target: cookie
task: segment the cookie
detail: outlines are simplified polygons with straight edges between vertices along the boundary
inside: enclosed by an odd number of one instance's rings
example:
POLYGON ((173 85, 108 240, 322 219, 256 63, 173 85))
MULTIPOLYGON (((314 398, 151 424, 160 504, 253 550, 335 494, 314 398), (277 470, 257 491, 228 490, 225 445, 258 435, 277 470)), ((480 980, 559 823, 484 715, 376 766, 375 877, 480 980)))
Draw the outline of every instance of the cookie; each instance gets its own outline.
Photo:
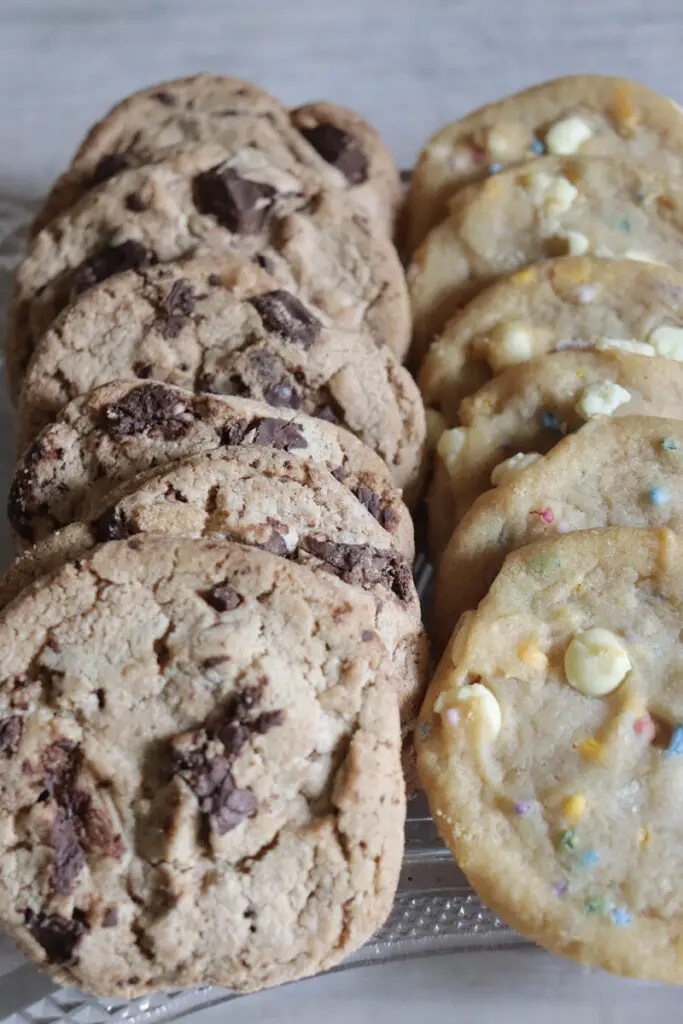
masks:
POLYGON ((562 351, 507 370, 460 405, 461 426, 444 432, 439 440, 429 501, 430 542, 437 557, 444 551, 454 527, 481 493, 508 480, 516 470, 526 468, 534 459, 550 450, 569 432, 573 432, 593 417, 645 415, 683 419, 683 365, 674 360, 613 351, 562 351))
POLYGON ((467 614, 442 660, 424 706, 417 735, 419 769, 439 831, 483 901, 523 935, 554 952, 623 975, 680 983, 683 979, 680 955, 683 921, 677 895, 682 859, 675 814, 681 769, 683 684, 680 666, 683 590, 683 550, 680 537, 667 530, 623 529, 577 532, 512 553, 477 612, 467 614))
POLYGON ((294 110, 291 117, 275 98, 253 84, 225 76, 202 74, 152 86, 125 99, 94 125, 79 148, 68 171, 58 179, 36 220, 35 230, 39 230, 79 200, 90 189, 126 169, 160 161, 184 146, 208 143, 222 146, 225 156, 236 156, 246 150, 260 151, 284 171, 319 178, 321 187, 343 189, 371 215, 382 229, 390 233, 398 200, 398 173, 390 153, 375 131, 358 115, 332 104, 314 104, 294 110))
POLYGON ((229 543, 161 537, 110 543, 28 588, 0 617, 4 661, 0 698, 2 725, 0 920, 17 945, 58 981, 98 995, 129 997, 207 982, 243 992, 292 980, 334 965, 378 928, 390 910, 400 868, 405 813, 397 710, 383 646, 367 623, 374 620, 373 599, 360 590, 264 552, 229 543))
POLYGON ((318 306, 340 326, 350 329, 365 329, 401 356, 409 341, 410 315, 404 275, 392 242, 373 231, 371 223, 337 191, 309 193, 301 180, 268 164, 258 152, 236 165, 235 158, 225 160, 220 147, 206 146, 184 150, 166 162, 125 171, 89 192, 80 202, 37 235, 17 273, 9 317, 6 348, 11 391, 15 395, 37 340, 63 308, 88 288, 121 272, 176 260, 195 251, 234 252, 259 263, 284 287, 318 306))
POLYGON ((392 537, 357 498, 322 465, 300 451, 293 454, 277 449, 251 446, 222 448, 152 470, 115 488, 100 505, 92 509, 86 522, 74 523, 35 546, 12 566, 0 590, 0 602, 7 603, 26 585, 69 560, 79 559, 98 543, 149 533, 162 533, 194 537, 217 537, 258 547, 296 563, 307 565, 369 591, 376 600, 374 627, 392 657, 403 722, 412 724, 426 683, 427 652, 419 602, 408 559, 392 545, 392 537))
POLYGON ((386 347, 377 345, 369 336, 338 328, 250 264, 229 260, 227 266, 210 256, 184 262, 131 271, 86 292, 54 325, 38 344, 22 392, 19 434, 27 442, 69 400, 113 379, 148 378, 165 381, 196 391, 247 396, 294 413, 301 411, 345 425, 387 462, 399 487, 415 490, 421 466, 425 427, 422 402, 415 383, 386 347))
POLYGON ((510 169, 460 191, 454 199, 448 216, 430 232, 413 256, 408 275, 415 325, 414 359, 420 361, 432 339, 464 304, 497 279, 543 258, 570 255, 589 255, 666 263, 678 270, 683 270, 683 190, 679 176, 660 171, 646 163, 625 163, 594 157, 547 157, 525 167, 510 169))
POLYGON ((8 518, 19 546, 28 546, 73 521, 88 517, 90 510, 107 497, 114 487, 151 468, 165 466, 182 458, 226 446, 255 445, 286 451, 294 457, 301 453, 326 466, 356 497, 392 537, 392 546, 411 560, 414 553, 413 524, 382 460, 346 430, 326 421, 241 398, 194 394, 167 384, 140 381, 111 383, 70 402, 18 462, 8 501, 8 518))
POLYGON ((429 349, 418 378, 426 404, 450 416, 461 400, 506 368, 553 351, 597 347, 654 355, 683 356, 683 274, 661 265, 629 260, 611 260, 588 257, 565 257, 531 266, 487 288, 451 319, 429 349))
POLYGON ((461 614, 479 605, 509 552, 541 538, 585 529, 612 526, 665 527, 683 533, 683 421, 656 417, 625 416, 595 419, 558 443, 546 456, 477 499, 455 530, 441 560, 435 586, 431 638, 439 653, 444 649, 461 614))
POLYGON ((678 105, 638 83, 608 76, 580 75, 551 80, 479 109, 435 133, 424 148, 413 173, 406 214, 408 251, 413 251, 433 226, 448 214, 449 198, 462 186, 484 178, 507 166, 528 162, 543 154, 603 156, 621 161, 640 160, 678 176, 683 169, 683 123, 678 105))

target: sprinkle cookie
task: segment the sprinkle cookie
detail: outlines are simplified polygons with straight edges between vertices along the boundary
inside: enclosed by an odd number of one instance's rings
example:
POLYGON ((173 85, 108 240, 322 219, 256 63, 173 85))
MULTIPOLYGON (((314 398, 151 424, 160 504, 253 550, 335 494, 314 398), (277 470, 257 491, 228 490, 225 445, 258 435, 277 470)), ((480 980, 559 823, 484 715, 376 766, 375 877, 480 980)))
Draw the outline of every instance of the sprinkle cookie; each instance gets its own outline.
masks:
POLYGON ((668 982, 682 983, 683 908, 678 885, 683 863, 678 807, 683 767, 683 680, 679 639, 683 625, 683 549, 680 538, 668 530, 619 529, 580 532, 523 548, 508 557, 490 592, 476 612, 466 614, 440 664, 425 703, 417 732, 418 766, 439 831, 482 899, 516 930, 551 951, 618 974, 668 982))

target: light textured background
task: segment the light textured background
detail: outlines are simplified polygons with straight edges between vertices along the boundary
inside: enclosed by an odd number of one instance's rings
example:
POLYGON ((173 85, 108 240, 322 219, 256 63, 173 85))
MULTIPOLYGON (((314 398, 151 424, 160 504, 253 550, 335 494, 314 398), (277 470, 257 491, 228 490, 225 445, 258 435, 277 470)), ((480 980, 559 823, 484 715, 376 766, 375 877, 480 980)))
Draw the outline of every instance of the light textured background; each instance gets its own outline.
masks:
MULTIPOLYGON (((444 121, 532 82, 566 73, 594 71, 635 77, 681 101, 682 97, 683 2, 675 0, 321 0, 0 0, 0 198, 35 198, 65 164, 87 125, 124 94, 153 81, 203 69, 253 78, 290 103, 327 97, 358 108, 377 124, 405 166, 412 161, 422 141, 444 121)), ((406 1024, 413 1021, 542 1024, 634 1022, 683 1010, 683 993, 589 974, 538 952, 462 955, 340 974, 240 1000, 201 1017, 216 1022, 291 1021, 332 1024, 406 1024)), ((0 470, 11 456, 7 416, 0 420, 0 470)))

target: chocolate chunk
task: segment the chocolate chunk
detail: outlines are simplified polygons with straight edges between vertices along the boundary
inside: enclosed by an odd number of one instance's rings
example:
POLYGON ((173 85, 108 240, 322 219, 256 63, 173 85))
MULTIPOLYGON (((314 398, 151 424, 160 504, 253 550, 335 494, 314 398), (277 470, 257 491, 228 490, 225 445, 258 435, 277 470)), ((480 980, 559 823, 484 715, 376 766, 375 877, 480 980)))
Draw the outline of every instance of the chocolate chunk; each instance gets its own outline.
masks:
POLYGON ((399 599, 406 601, 412 596, 412 575, 409 567, 403 558, 394 552, 375 549, 368 545, 359 545, 336 543, 312 537, 308 537, 302 541, 304 549, 324 561, 329 568, 343 581, 367 588, 379 584, 391 590, 399 599))
POLYGON ((100 809, 93 806, 91 801, 87 794, 78 794, 81 798, 80 805, 79 822, 89 847, 97 849, 104 856, 119 860, 125 851, 125 847, 121 835, 115 830, 109 817, 100 809))
POLYGON ((55 964, 66 964, 73 962, 76 949, 87 929, 86 923, 75 911, 71 920, 57 914, 49 914, 41 911, 37 913, 28 908, 24 912, 24 921, 27 928, 33 937, 44 950, 49 961, 55 964))
POLYGON ((133 192, 127 195, 124 202, 127 209, 132 212, 143 212, 148 209, 148 205, 141 197, 138 193, 133 192))
POLYGON ((285 558, 289 553, 285 539, 281 533, 277 529, 273 529, 270 535, 265 541, 258 545, 260 549, 285 558))
POLYGON ((133 371, 136 377, 140 379, 148 379, 152 376, 153 368, 151 363, 138 361, 133 364, 133 371))
POLYGON ((174 282, 157 319, 155 325, 165 339, 171 339, 178 336, 196 305, 196 298, 191 285, 187 280, 180 278, 174 282))
POLYGON ((128 240, 116 245, 105 246, 82 262, 71 274, 71 298, 114 275, 133 269, 141 269, 151 266, 157 262, 156 255, 136 240, 128 240))
POLYGON ((242 419, 227 424, 222 428, 220 436, 221 445, 228 446, 233 446, 240 445, 243 441, 249 428, 249 424, 246 420, 242 419))
POLYGON ((115 153, 106 155, 100 159, 91 177, 91 185, 95 185, 100 184, 110 179, 119 173, 134 166, 134 163, 130 156, 124 153, 115 153))
POLYGON ((106 407, 103 414, 103 426, 108 434, 117 439, 130 436, 143 435, 151 437, 160 437, 168 441, 178 440, 187 434, 194 418, 190 408, 175 391, 160 383, 153 383, 133 389, 124 398, 106 407))
POLYGON ((380 524, 387 530, 391 530, 396 522, 396 512, 390 506, 382 504, 378 495, 367 486, 360 484, 353 492, 356 497, 361 503, 380 524))
POLYGON ((224 723, 217 733, 218 738, 223 744, 226 756, 231 757, 236 756, 249 739, 250 731, 244 724, 236 721, 224 723))
POLYGON ((157 100, 162 104, 169 107, 175 107, 179 104, 177 98, 171 93, 165 90, 161 90, 153 94, 153 98, 157 100))
POLYGON ((0 750, 6 754, 11 755, 15 753, 18 747, 21 737, 23 726, 23 720, 21 716, 14 715, 0 720, 0 750))
POLYGON ((266 329, 278 334, 287 342, 298 344, 307 349, 315 340, 322 326, 321 321, 312 313, 292 294, 284 290, 274 290, 249 300, 258 313, 266 329))
POLYGON ((40 765, 43 773, 45 787, 61 806, 67 807, 75 785, 75 781, 81 759, 80 749, 72 742, 68 740, 58 740, 45 747, 41 754, 40 765))
POLYGON ((119 915, 118 908, 114 907, 110 907, 105 912, 102 919, 102 927, 107 928, 115 927, 118 923, 119 919, 119 915))
POLYGON ((241 604, 243 599, 234 588, 226 584, 219 584, 208 590, 202 592, 200 595, 211 607, 220 612, 224 612, 233 610, 241 604))
POLYGON ((60 811, 52 825, 51 834, 52 858, 52 870, 51 879, 54 890, 60 895, 68 895, 71 891, 75 882, 85 863, 85 857, 73 821, 68 818, 64 812, 60 811))
POLYGON ((265 734, 273 728, 283 724, 285 716, 283 710, 263 711, 257 718, 253 724, 253 729, 260 734, 265 734))
POLYGON ((340 482, 344 481, 348 475, 348 472, 344 469, 345 468, 341 466, 330 471, 333 477, 340 482))
POLYGON ((206 753, 208 738, 205 732, 177 737, 172 745, 172 756, 175 772, 180 774, 196 795, 202 812, 207 816, 211 829, 220 836, 256 812, 258 805, 257 797, 249 790, 236 788, 227 759, 220 756, 208 757, 206 753))
POLYGON ((250 425, 250 429, 256 427, 252 442, 256 445, 266 446, 289 452, 298 449, 306 449, 308 445, 300 425, 294 421, 269 418, 264 418, 253 421, 250 425))
POLYGON ((137 532, 127 520, 123 512, 115 507, 108 510, 101 516, 93 521, 91 525, 91 530, 95 539, 103 543, 110 541, 127 539, 137 532))
POLYGON ((368 179, 369 159, 361 148, 357 140, 349 133, 331 123, 323 123, 308 129, 300 129, 301 133, 315 150, 329 163, 336 167, 344 176, 351 185, 361 184, 368 179))
POLYGON ((217 835, 222 835, 236 827, 248 818, 253 816, 258 811, 258 801, 252 790, 236 788, 232 776, 228 775, 217 792, 212 796, 209 817, 211 826, 217 835))
POLYGON ((281 361, 274 353, 262 348, 256 348, 249 351, 247 358, 249 363, 248 378, 242 382, 247 394, 254 393, 248 382, 253 374, 257 391, 267 403, 273 406, 298 409, 300 405, 300 398, 294 386, 294 382, 283 366, 281 361))
POLYGON ((374 631, 370 630, 365 630, 362 634, 361 639, 365 642, 369 642, 375 639, 376 635, 374 631))
POLYGON ((326 403, 321 406, 315 411, 314 415, 318 418, 335 425, 340 425, 342 421, 332 406, 326 403))
POLYGON ((265 228, 273 212, 273 203, 278 191, 270 186, 243 178, 223 162, 197 175, 193 182, 193 200, 197 208, 201 213, 213 216, 220 224, 236 234, 245 235, 256 235, 265 228))
POLYGON ((37 483, 35 472, 44 461, 56 461, 64 456, 64 449, 54 444, 50 445, 49 440, 39 438, 26 451, 10 486, 7 503, 7 514, 13 529, 23 538, 32 542, 34 538, 32 519, 35 514, 49 514, 48 505, 41 505, 37 509, 33 508, 35 497, 34 491, 37 483))

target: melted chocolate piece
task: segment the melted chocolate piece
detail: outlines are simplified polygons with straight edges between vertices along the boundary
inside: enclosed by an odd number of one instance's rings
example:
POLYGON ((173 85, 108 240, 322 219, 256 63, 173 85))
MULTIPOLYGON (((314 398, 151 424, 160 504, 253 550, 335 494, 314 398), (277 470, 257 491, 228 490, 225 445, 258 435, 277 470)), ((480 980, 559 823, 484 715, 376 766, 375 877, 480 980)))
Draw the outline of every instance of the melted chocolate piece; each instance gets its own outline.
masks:
POLYGON ((133 167, 134 163, 130 156, 124 153, 107 154, 100 159, 91 177, 91 185, 95 185, 103 183, 123 171, 133 167))
POLYGON ((0 750, 9 756, 15 753, 18 747, 20 741, 23 728, 23 719, 19 715, 14 715, 0 720, 0 750))
POLYGON ((368 158, 361 148, 357 140, 349 133, 331 123, 322 123, 311 128, 305 129, 299 129, 301 133, 315 150, 329 163, 338 169, 351 185, 357 185, 366 181, 368 176, 369 162, 368 158))
POLYGON ((178 336, 194 310, 196 305, 196 298, 191 286, 187 280, 180 278, 174 282, 155 325, 160 331, 163 337, 167 339, 172 339, 178 336))
POLYGON ((52 869, 51 880, 53 889, 60 895, 68 895, 85 864, 85 858, 74 823, 64 812, 60 810, 52 826, 50 839, 52 848, 52 869))
POLYGON ((336 543, 308 536, 302 543, 303 548, 324 561, 335 574, 345 582, 361 586, 365 588, 379 584, 390 590, 402 601, 410 600, 412 592, 412 575, 406 561, 394 552, 377 550, 368 545, 336 543))
POLYGON ((203 214, 213 216, 219 223, 230 231, 240 235, 258 235, 267 225, 272 215, 274 200, 278 193, 273 187, 244 178, 224 163, 196 175, 193 182, 193 200, 198 210, 203 214))
POLYGON ((390 530, 395 525, 397 516, 393 508, 387 505, 382 504, 378 495, 367 486, 360 484, 353 492, 356 497, 370 513, 385 529, 390 530))
POLYGON ((127 539, 137 532, 128 522, 120 509, 115 507, 108 510, 91 524, 91 530, 95 539, 102 542, 127 539))
POLYGON ((25 925, 33 937, 44 950, 49 961, 55 964, 67 964, 73 962, 76 949, 83 936, 88 929, 81 915, 75 910, 71 920, 57 914, 49 914, 42 911, 36 913, 28 908, 24 912, 25 925))
POLYGON ((82 262, 71 274, 71 298, 113 276, 132 269, 142 269, 154 265, 157 261, 156 254, 135 240, 127 240, 117 245, 105 246, 82 262))
POLYGON ((239 606, 242 602, 242 598, 235 589, 227 584, 219 584, 208 590, 202 592, 200 596, 213 608, 219 612, 224 612, 233 610, 239 606))
POLYGON ((258 313, 266 329, 279 335, 287 342, 300 345, 307 349, 315 341, 322 326, 321 321, 314 315, 292 294, 284 290, 274 290, 249 300, 258 313))
POLYGON ((194 418, 191 408, 176 393, 160 383, 154 383, 135 388, 120 400, 106 407, 103 414, 103 426, 107 433, 116 439, 139 435, 162 438, 168 441, 178 440, 188 433, 194 418))

